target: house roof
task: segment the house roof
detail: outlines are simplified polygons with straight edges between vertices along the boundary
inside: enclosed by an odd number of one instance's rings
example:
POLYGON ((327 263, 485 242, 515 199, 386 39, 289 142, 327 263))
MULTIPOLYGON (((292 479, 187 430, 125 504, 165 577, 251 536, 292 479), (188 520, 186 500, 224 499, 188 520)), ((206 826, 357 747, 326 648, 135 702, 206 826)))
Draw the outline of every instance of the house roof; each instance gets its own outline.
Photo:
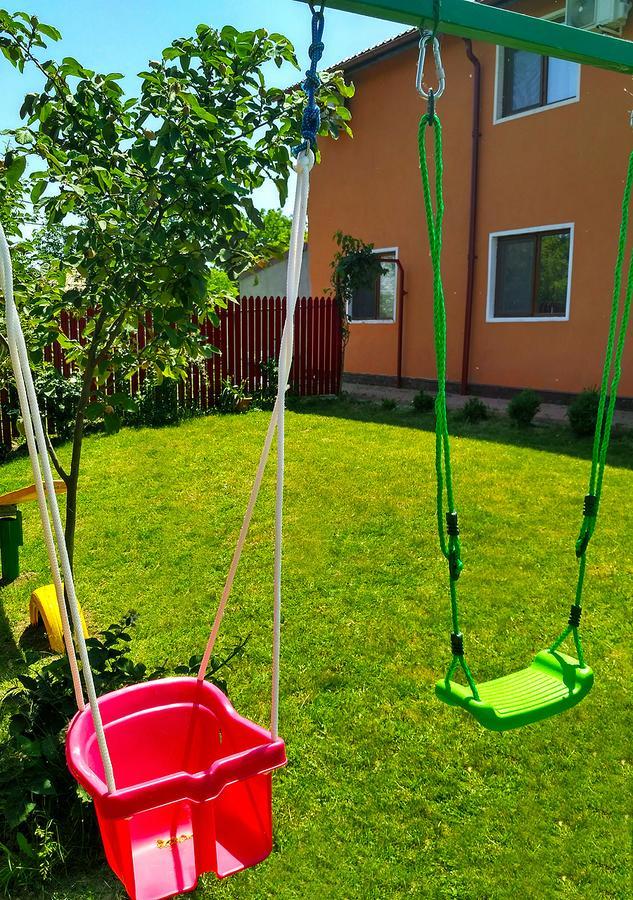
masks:
POLYGON ((392 55, 418 43, 419 39, 419 30, 414 28, 382 42, 343 60, 330 68, 331 71, 342 70, 347 73, 357 70, 375 62, 380 59, 392 55))
MULTIPOLYGON (((330 67, 329 71, 343 70, 346 74, 351 73, 416 45, 419 41, 419 29, 412 28, 392 38, 388 39, 361 52, 345 59, 330 67)), ((516 0, 483 0, 487 5, 503 7, 512 5, 516 0)))

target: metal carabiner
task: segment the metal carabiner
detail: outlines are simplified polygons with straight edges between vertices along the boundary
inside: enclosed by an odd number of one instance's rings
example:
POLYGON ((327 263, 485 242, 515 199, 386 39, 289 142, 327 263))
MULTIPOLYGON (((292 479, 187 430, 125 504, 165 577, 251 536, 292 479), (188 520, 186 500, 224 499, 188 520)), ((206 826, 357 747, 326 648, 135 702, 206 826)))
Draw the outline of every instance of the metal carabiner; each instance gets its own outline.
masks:
POLYGON ((429 100, 431 92, 434 100, 438 100, 443 94, 446 86, 446 77, 442 62, 440 44, 438 38, 430 31, 424 31, 422 33, 419 45, 420 50, 419 55, 416 82, 416 87, 418 92, 425 100, 429 100), (424 71, 427 47, 432 41, 434 59, 438 78, 438 86, 437 91, 427 92, 424 88, 424 71))

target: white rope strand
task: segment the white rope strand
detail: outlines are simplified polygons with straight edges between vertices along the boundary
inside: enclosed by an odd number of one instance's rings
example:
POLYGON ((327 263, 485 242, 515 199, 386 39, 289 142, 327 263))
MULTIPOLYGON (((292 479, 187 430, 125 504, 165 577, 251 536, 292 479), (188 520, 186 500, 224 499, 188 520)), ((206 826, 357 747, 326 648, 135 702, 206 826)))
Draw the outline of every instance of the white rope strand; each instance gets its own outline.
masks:
POLYGON ((300 155, 297 167, 297 184, 289 253, 286 293, 287 301, 286 321, 280 359, 277 401, 278 411, 275 528, 274 592, 272 673, 271 720, 270 728, 272 739, 278 739, 279 706, 282 582, 283 506, 285 463, 285 398, 293 357, 294 335, 294 315, 298 296, 306 228, 310 170, 315 160, 311 150, 300 155))
MULTIPOLYGON (((0 225, 0 257, 2 264, 6 309, 7 335, 25 427, 30 458, 35 478, 36 491, 43 472, 45 490, 57 544, 64 582, 80 656, 84 678, 107 785, 109 791, 115 791, 115 781, 99 708, 86 645, 80 608, 77 598, 62 525, 45 438, 25 342, 13 294, 12 271, 9 249, 4 232, 0 225)), ((46 540, 50 527, 45 501, 44 507, 40 506, 40 513, 46 540)), ((52 570, 57 572, 61 584, 56 554, 52 553, 52 570)), ((64 606, 60 604, 60 613, 64 621, 64 606)), ((69 629, 64 635, 72 643, 69 629)))
MULTIPOLYGON (((20 365, 18 348, 12 340, 9 344, 9 349, 22 416, 39 511, 47 553, 61 619, 64 642, 69 661, 75 697, 78 709, 82 710, 85 706, 74 645, 63 591, 63 587, 46 501, 46 497, 24 379, 20 365)), ((5 298, 12 292, 12 266, 5 234, 0 223, 0 269, 2 273, 3 287, 5 298)))
POLYGON ((198 680, 202 681, 205 676, 221 623, 231 591, 238 566, 247 535, 261 485, 275 430, 277 418, 277 404, 275 404, 262 450, 256 475, 251 491, 246 512, 221 598, 198 673, 198 680))
MULTIPOLYGON (((314 164, 314 154, 310 151, 303 151, 296 164, 297 180, 288 264, 286 317, 279 350, 277 397, 267 431, 256 474, 238 540, 222 595, 198 673, 198 679, 202 680, 205 676, 231 591, 239 562, 245 543, 276 429, 283 416, 285 397, 292 359, 294 328, 294 313, 296 305, 303 257, 303 244, 306 225, 310 172, 314 164)), ((279 490, 279 447, 283 448, 283 431, 278 437, 278 474, 276 504, 275 549, 275 586, 273 638, 273 675, 271 729, 276 737, 278 714, 281 601, 281 534, 282 520, 277 511, 283 499, 283 454, 281 470, 282 486, 279 490)))

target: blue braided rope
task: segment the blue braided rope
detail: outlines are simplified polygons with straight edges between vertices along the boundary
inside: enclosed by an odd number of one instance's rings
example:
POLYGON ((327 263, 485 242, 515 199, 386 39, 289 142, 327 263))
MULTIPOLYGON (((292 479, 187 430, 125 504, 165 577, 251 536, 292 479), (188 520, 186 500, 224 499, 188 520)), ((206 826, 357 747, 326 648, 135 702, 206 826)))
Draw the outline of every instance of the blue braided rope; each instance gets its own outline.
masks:
POLYGON ((321 111, 315 99, 321 86, 321 80, 318 74, 318 65, 323 55, 324 49, 323 36, 325 23, 324 10, 324 3, 318 11, 312 2, 310 7, 312 11, 312 42, 309 49, 311 64, 306 73, 306 77, 303 86, 307 96, 307 102, 303 112, 301 132, 304 141, 293 149, 296 155, 305 150, 310 149, 316 150, 318 136, 321 124, 321 111))

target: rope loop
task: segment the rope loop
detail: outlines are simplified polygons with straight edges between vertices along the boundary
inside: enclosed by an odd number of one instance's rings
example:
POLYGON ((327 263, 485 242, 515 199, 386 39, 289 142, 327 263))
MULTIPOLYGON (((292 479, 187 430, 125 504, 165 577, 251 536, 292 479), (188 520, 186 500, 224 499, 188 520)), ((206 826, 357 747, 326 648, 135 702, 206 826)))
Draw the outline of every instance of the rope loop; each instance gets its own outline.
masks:
POLYGON ((435 464, 437 485, 436 500, 437 527, 441 551, 448 563, 452 627, 452 634, 460 636, 460 654, 454 654, 446 676, 447 684, 458 665, 463 671, 474 699, 479 700, 476 683, 463 655, 463 639, 459 624, 457 582, 463 569, 458 517, 453 486, 450 443, 446 402, 447 362, 447 317, 441 265, 444 211, 442 129, 441 121, 436 114, 432 120, 425 113, 420 120, 419 135, 420 166, 433 278, 433 302, 434 336, 438 387, 435 404, 436 418, 436 435, 435 464), (426 140, 427 129, 432 125, 433 136, 435 189, 433 193, 426 140))

